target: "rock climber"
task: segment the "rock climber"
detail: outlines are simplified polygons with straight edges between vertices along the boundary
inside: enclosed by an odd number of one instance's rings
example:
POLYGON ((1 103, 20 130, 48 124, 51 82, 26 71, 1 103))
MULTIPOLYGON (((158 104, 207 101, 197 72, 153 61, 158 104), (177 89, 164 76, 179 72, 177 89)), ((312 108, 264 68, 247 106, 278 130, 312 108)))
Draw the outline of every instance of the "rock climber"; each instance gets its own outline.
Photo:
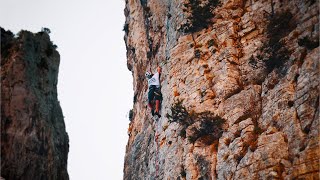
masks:
POLYGON ((153 116, 156 115, 160 118, 161 117, 159 113, 160 106, 160 102, 162 99, 161 89, 160 83, 161 67, 159 67, 158 66, 157 71, 155 74, 151 74, 151 73, 147 71, 146 74, 145 73, 148 83, 149 90, 148 93, 148 105, 151 110, 151 112, 153 116), (154 99, 155 101, 155 109, 154 106, 154 99))

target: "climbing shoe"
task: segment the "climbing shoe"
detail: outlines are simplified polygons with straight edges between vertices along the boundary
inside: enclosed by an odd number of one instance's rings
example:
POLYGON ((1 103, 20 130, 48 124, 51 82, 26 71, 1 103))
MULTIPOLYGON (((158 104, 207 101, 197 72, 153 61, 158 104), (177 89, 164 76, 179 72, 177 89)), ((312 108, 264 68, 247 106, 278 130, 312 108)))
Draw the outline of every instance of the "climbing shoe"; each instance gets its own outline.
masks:
POLYGON ((161 114, 160 116, 159 112, 155 112, 154 115, 158 116, 158 118, 161 118, 161 114))
POLYGON ((155 114, 154 110, 152 108, 151 113, 153 117, 155 114))

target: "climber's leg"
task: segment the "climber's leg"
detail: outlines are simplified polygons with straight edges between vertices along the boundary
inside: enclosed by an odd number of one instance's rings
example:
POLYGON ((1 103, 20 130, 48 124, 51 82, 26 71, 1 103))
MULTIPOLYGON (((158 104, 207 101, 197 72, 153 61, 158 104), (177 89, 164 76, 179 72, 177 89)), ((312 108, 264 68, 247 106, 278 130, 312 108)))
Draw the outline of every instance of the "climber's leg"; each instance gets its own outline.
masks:
POLYGON ((149 100, 148 105, 148 107, 151 109, 151 113, 153 117, 154 115, 154 110, 153 105, 149 100))
POLYGON ((156 88, 155 95, 156 102, 155 105, 155 115, 158 115, 156 116, 161 117, 159 112, 160 108, 160 102, 162 98, 161 92, 159 87, 157 90, 156 88))
POLYGON ((155 111, 155 113, 159 113, 160 101, 161 100, 156 100, 155 111))
POLYGON ((154 114, 154 104, 153 106, 154 102, 153 104, 154 94, 154 88, 149 88, 148 97, 148 105, 151 110, 152 117, 154 114))

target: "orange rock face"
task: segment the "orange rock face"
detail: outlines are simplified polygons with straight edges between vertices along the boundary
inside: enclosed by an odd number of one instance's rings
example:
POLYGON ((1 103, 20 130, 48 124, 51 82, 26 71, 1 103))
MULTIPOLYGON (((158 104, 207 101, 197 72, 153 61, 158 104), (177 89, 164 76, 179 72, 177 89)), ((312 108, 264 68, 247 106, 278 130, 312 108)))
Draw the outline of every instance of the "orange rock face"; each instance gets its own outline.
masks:
POLYGON ((58 70, 60 61, 60 57, 46 32, 41 32, 34 34, 27 31, 21 31, 17 37, 14 37, 12 33, 1 28, 1 176, 7 180, 16 180, 20 179, 31 180, 40 180, 44 179, 51 180, 64 180, 69 179, 67 171, 67 160, 69 148, 69 142, 65 127, 62 111, 57 96, 57 92, 58 70))
POLYGON ((126 28, 125 41, 127 48, 128 67, 132 73, 134 80, 134 115, 130 125, 131 129, 126 151, 124 169, 124 179, 300 179, 319 179, 319 12, 318 1, 273 1, 272 5, 270 1, 221 0, 216 7, 213 1, 143 0, 138 1, 126 0, 126 28), (161 108, 161 117, 157 122, 153 119, 147 106, 147 84, 144 75, 145 71, 151 69, 155 72, 157 66, 163 66, 161 81, 163 97, 161 108), (216 119, 209 116, 195 118, 195 114, 207 111, 225 120, 222 126, 216 126, 216 119), (178 100, 183 100, 182 105, 188 112, 172 118, 178 100), (222 131, 221 135, 213 134, 222 131))

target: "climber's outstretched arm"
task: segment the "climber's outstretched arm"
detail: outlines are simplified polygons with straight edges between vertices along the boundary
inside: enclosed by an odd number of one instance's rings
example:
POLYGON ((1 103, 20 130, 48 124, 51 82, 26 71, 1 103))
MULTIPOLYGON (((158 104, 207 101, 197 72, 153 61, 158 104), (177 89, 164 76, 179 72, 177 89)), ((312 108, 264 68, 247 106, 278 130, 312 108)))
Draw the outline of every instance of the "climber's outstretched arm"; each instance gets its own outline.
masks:
POLYGON ((162 70, 160 66, 158 66, 157 71, 160 75, 161 74, 161 70, 162 70))

